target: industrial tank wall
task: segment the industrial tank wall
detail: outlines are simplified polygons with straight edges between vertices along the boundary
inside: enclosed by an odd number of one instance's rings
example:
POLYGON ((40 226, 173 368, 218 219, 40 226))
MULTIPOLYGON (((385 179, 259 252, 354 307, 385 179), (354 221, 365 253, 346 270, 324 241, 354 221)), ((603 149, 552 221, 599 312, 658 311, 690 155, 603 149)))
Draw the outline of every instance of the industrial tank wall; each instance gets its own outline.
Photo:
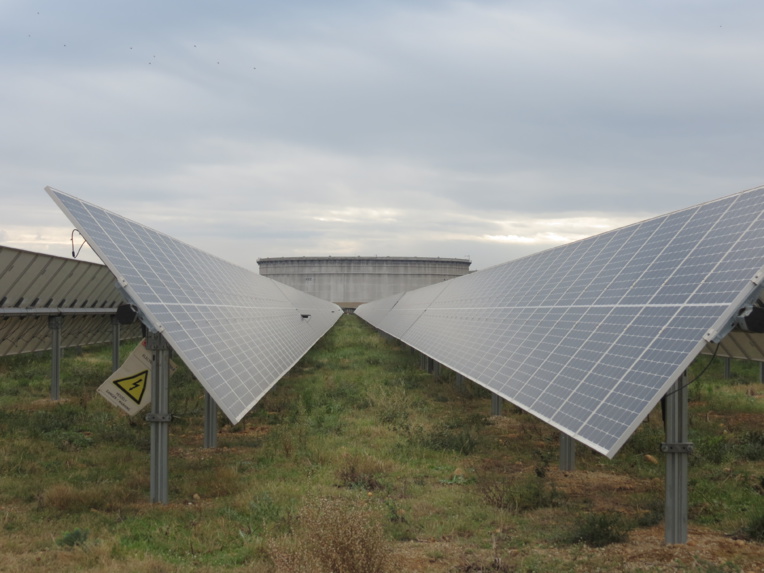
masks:
POLYGON ((258 261, 260 274, 346 308, 353 308, 359 304, 386 297, 390 295, 440 282, 469 273, 470 260, 464 259, 408 257, 296 257, 292 258, 265 258, 258 261))

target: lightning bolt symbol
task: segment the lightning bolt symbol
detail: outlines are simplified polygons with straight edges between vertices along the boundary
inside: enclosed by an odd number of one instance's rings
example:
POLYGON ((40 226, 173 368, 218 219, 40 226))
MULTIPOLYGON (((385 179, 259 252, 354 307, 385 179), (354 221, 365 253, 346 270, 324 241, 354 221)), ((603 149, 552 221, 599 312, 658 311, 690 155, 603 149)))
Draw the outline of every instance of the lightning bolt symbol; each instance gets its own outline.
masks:
POLYGON ((135 390, 136 389, 140 386, 141 382, 142 381, 136 381, 129 389, 129 391, 135 390))

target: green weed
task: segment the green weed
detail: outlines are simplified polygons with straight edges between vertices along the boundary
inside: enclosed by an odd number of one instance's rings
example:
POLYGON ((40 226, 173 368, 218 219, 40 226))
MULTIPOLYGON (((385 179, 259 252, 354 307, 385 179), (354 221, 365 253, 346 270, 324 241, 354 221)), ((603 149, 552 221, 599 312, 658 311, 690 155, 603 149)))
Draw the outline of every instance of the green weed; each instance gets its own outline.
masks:
POLYGON ((752 430, 743 433, 735 446, 735 453, 741 458, 748 461, 759 461, 764 460, 764 431, 760 430, 752 430))
POLYGON ((476 482, 479 491, 485 503, 496 508, 516 513, 520 513, 557 505, 560 496, 555 487, 543 477, 539 477, 536 473, 509 475, 501 473, 489 473, 477 472, 476 482))
POLYGON ((764 542, 764 511, 761 510, 754 513, 749 519, 743 530, 744 535, 751 540, 759 542, 764 542))
POLYGON ((573 543, 583 543, 591 547, 602 547, 614 543, 621 543, 627 539, 630 528, 624 519, 620 514, 612 512, 605 513, 594 513, 583 516, 583 518, 577 520, 577 523, 569 537, 569 541, 573 543))
POLYGON ((80 529, 78 528, 66 533, 57 541, 57 545, 65 547, 70 547, 83 546, 87 541, 89 533, 87 529, 80 529))

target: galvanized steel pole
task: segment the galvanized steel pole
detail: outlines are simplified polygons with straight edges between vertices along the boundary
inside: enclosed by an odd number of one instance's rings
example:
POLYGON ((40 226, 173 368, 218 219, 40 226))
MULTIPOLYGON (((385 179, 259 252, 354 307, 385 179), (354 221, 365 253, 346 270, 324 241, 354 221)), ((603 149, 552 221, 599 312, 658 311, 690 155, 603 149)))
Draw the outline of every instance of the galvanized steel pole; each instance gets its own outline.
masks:
POLYGON ((688 458, 693 446, 688 439, 689 414, 688 409, 688 391, 685 374, 673 385, 665 397, 665 418, 666 442, 660 446, 666 457, 665 539, 667 544, 683 544, 687 542, 688 526, 688 458))
POLYGON ((205 411, 204 434, 204 448, 217 448, 218 429, 217 416, 218 409, 216 404, 209 393, 205 390, 205 411))
POLYGON ((575 440, 567 434, 560 432, 560 459, 559 466, 561 471, 571 471, 575 470, 575 440))
POLYGON ((116 372, 119 368, 120 364, 120 340, 121 342, 120 324, 116 315, 111 315, 112 331, 112 372, 116 372))
POLYGON ((151 423, 151 456, 150 479, 150 497, 152 503, 169 503, 169 423, 172 417, 169 412, 169 396, 170 348, 161 333, 151 333, 147 335, 147 349, 153 353, 152 370, 152 396, 151 413, 146 416, 146 420, 151 423))
POLYGON ((61 366, 62 357, 61 338, 62 316, 51 316, 48 320, 51 336, 51 376, 50 399, 56 401, 60 399, 60 388, 61 366))
POLYGON ((492 393, 491 396, 491 415, 496 416, 500 416, 502 413, 503 399, 498 394, 492 393))

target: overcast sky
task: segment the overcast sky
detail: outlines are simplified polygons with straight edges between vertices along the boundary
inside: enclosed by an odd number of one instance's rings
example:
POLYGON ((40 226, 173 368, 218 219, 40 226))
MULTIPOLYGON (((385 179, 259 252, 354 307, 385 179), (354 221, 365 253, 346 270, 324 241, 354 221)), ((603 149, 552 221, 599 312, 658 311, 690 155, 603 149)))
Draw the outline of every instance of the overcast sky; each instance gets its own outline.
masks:
POLYGON ((0 244, 70 256, 71 225, 43 190, 46 184, 97 204, 256 271, 258 257, 349 255, 471 257, 476 269, 764 183, 764 2, 753 0, 603 0, 517 1, 377 0, 190 1, 0 0, 0 244))

